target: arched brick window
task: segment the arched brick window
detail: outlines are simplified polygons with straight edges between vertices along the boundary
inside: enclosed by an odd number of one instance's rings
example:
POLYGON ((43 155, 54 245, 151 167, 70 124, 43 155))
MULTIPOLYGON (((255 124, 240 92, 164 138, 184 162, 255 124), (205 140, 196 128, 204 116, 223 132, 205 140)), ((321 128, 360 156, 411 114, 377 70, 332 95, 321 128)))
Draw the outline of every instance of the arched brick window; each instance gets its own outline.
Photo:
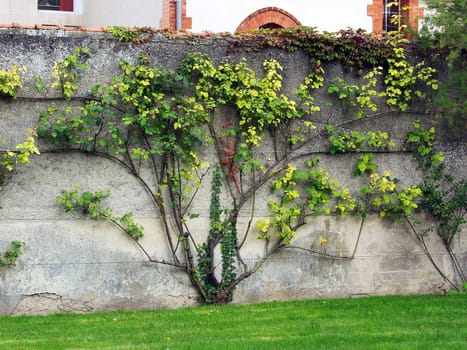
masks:
POLYGON ((398 28, 391 23, 391 17, 395 15, 401 15, 402 23, 409 25, 414 30, 418 30, 418 20, 423 18, 423 8, 419 7, 419 0, 400 0, 396 5, 394 0, 373 0, 373 4, 368 5, 367 12, 368 16, 372 17, 373 21, 373 32, 390 31, 398 28), (392 4, 392 6, 387 6, 392 4))
POLYGON ((258 29, 270 29, 292 27, 300 26, 301 24, 295 17, 286 11, 276 7, 267 7, 254 12, 244 19, 241 23, 237 28, 235 32, 239 32, 258 29))

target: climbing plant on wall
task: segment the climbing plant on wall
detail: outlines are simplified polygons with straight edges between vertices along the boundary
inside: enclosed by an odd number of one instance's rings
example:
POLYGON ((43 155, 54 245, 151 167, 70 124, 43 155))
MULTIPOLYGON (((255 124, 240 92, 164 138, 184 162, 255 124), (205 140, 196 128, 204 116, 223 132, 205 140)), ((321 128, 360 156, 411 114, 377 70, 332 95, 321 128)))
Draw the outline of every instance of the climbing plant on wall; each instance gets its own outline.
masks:
MULTIPOLYGON (((18 166, 28 164, 31 156, 35 154, 38 155, 39 151, 35 144, 34 136, 37 134, 30 128, 29 133, 30 134, 22 144, 18 144, 13 151, 9 150, 0 153, 0 194, 3 190, 3 187, 6 183, 14 174, 18 166)), ((11 242, 12 248, 11 248, 0 254, 0 266, 15 265, 17 259, 21 254, 25 243, 15 240, 11 242)))
MULTIPOLYGON (((53 106, 41 113, 38 135, 59 148, 103 156, 118 163, 136 178, 152 200, 161 218, 171 258, 165 260, 149 253, 140 243, 145 229, 134 221, 132 212, 117 218, 103 202, 110 193, 81 191, 78 186, 62 191, 58 199, 66 211, 79 210, 93 217, 105 219, 115 224, 133 239, 151 262, 171 265, 185 270, 203 303, 223 304, 230 302, 239 283, 253 274, 274 254, 290 246, 307 217, 332 213, 361 215, 362 224, 370 211, 398 219, 409 218, 421 199, 423 192, 419 186, 402 187, 386 168, 381 173, 373 162, 374 151, 385 151, 396 146, 388 133, 380 130, 364 133, 346 130, 342 125, 317 125, 313 117, 322 110, 313 97, 315 91, 325 87, 323 61, 341 60, 345 66, 355 69, 358 73, 369 64, 375 67, 364 77, 362 86, 352 85, 342 80, 328 86, 329 93, 338 95, 339 100, 346 100, 345 108, 355 119, 372 116, 384 102, 389 110, 404 111, 413 100, 423 95, 420 84, 436 89, 435 70, 419 62, 415 66, 407 61, 403 45, 403 35, 393 36, 386 41, 378 41, 362 33, 342 32, 335 36, 324 35, 318 43, 307 39, 318 34, 312 30, 301 28, 295 31, 285 30, 275 42, 265 41, 263 34, 254 38, 255 46, 279 46, 287 39, 289 44, 282 47, 289 50, 302 49, 312 56, 311 70, 292 99, 282 92, 282 66, 274 59, 264 60, 262 74, 253 71, 244 60, 215 65, 207 55, 200 53, 188 54, 174 71, 152 65, 150 56, 140 56, 136 63, 120 61, 121 73, 108 86, 98 85, 92 89, 92 96, 83 105, 64 108, 53 106), (332 178, 309 149, 318 136, 329 138, 329 153, 362 152, 352 173, 365 179, 359 193, 354 193, 332 178), (201 213, 193 212, 193 204, 207 180, 211 178, 210 225, 203 242, 189 223, 201 213), (242 248, 252 234, 265 241, 265 255, 252 266, 243 261, 242 248), (272 188, 269 204, 270 217, 254 221, 257 192, 265 187, 272 188), (240 211, 250 210, 247 227, 239 233, 238 222, 240 211), (220 106, 228 106, 233 112, 233 117, 219 118, 217 112, 220 106), (332 51, 320 50, 328 40, 341 49, 332 51), (262 146, 272 144, 272 156, 264 157, 262 146), (206 147, 211 148, 216 156, 206 156, 206 147), (352 52, 362 43, 361 52, 352 52), (381 47, 377 53, 367 48, 381 47)), ((76 77, 82 66, 75 64, 68 74, 76 77)), ((65 100, 73 97, 64 93, 65 100)), ((77 88, 67 89, 73 94, 77 88)))
MULTIPOLYGON (((309 71, 293 97, 283 92, 281 64, 275 59, 263 60, 261 72, 256 72, 242 59, 216 64, 204 53, 189 53, 179 64, 178 69, 168 69, 154 65, 150 55, 144 54, 130 61, 120 60, 120 73, 109 83, 94 86, 86 96, 77 96, 81 71, 94 69, 87 63, 92 51, 81 47, 53 65, 53 87, 61 93, 63 101, 52 105, 41 113, 37 133, 45 141, 59 150, 73 151, 108 158, 135 177, 154 204, 170 251, 169 258, 162 258, 163 252, 152 253, 140 240, 147 233, 130 212, 118 216, 105 202, 111 193, 103 190, 91 192, 77 185, 61 191, 57 199, 66 211, 78 211, 91 217, 106 220, 115 225, 130 237, 151 263, 169 265, 185 271, 203 303, 222 304, 230 302, 239 283, 253 275, 276 253, 293 247, 292 243, 309 217, 328 214, 357 215, 362 219, 353 255, 336 257, 322 249, 302 249, 322 256, 351 259, 355 256, 363 225, 369 213, 412 222, 413 211, 419 206, 428 187, 413 184, 405 187, 386 169, 378 169, 374 161, 376 152, 389 152, 397 146, 385 130, 362 132, 349 129, 350 123, 372 117, 382 109, 387 113, 403 111, 437 85, 435 70, 420 62, 413 64, 406 58, 405 39, 400 32, 380 41, 360 31, 342 31, 336 34, 319 34, 313 29, 299 28, 267 32, 233 38, 229 52, 270 47, 291 51, 302 50, 310 57, 309 71), (358 153, 359 157, 349 171, 361 180, 359 191, 353 191, 331 177, 330 172, 321 166, 319 156, 311 146, 323 139, 328 141, 327 154, 358 153), (325 114, 314 96, 320 88, 336 98, 350 120, 337 123, 319 123, 325 114), (338 61, 360 77, 359 84, 342 80, 326 81, 325 62, 338 61), (190 223, 200 215, 193 204, 210 188, 209 227, 201 233, 190 223), (252 235, 264 242, 264 255, 253 264, 245 262, 242 251, 252 235), (258 192, 270 189, 267 218, 257 219, 258 192), (219 117, 219 111, 225 107, 232 114, 219 117), (238 225, 246 217, 246 225, 238 225)), ((109 30, 120 39, 137 43, 139 33, 129 33, 120 27, 109 30)), ((444 227, 458 229, 457 222, 445 224, 444 214, 437 214, 444 227)), ((409 136, 411 150, 415 150, 415 136, 409 136)), ((326 246, 326 238, 320 238, 321 247, 326 246)), ((29 146, 29 154, 37 150, 29 146)))
POLYGON ((7 97, 16 98, 18 89, 22 87, 21 77, 20 74, 26 71, 26 67, 13 66, 11 71, 0 69, 0 97, 7 97))
MULTIPOLYGON (((39 151, 35 144, 35 138, 36 134, 34 130, 30 129, 28 131, 29 135, 23 143, 17 145, 14 150, 7 149, 0 152, 0 194, 3 190, 3 187, 14 174, 18 166, 24 165, 28 163, 31 155, 38 155, 39 151)), ((22 86, 22 83, 20 74, 26 72, 26 67, 13 66, 11 71, 0 69, 0 98, 11 98, 16 99, 18 91, 22 86)), ((15 240, 11 242, 11 248, 3 252, 0 252, 0 267, 5 266, 10 266, 15 265, 17 259, 21 254, 25 243, 15 240)), ((3 143, 0 137, 0 145, 3 143)))

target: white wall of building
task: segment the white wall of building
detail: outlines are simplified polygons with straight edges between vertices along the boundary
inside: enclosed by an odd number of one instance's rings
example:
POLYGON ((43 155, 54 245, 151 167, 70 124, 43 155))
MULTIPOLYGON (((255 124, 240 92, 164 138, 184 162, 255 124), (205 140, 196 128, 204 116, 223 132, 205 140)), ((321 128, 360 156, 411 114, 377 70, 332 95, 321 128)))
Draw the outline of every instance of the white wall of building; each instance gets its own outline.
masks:
POLYGON ((85 0, 85 25, 89 27, 94 27, 114 25, 127 26, 142 26, 159 27, 159 23, 162 16, 162 0, 134 0, 130 1, 114 0, 85 0))
POLYGON ((0 0, 0 23, 10 23, 14 22, 24 25, 46 24, 97 27, 113 25, 136 26, 145 26, 158 27, 160 19, 162 15, 162 0, 134 0, 130 1, 120 0, 74 0, 74 12, 48 11, 37 10, 37 0, 0 0))
POLYGON ((356 28, 361 28, 371 31, 372 27, 371 19, 367 14, 367 5, 371 4, 372 0, 327 0, 325 1, 313 0, 237 0, 233 1, 209 0, 187 0, 187 16, 193 18, 193 32, 209 31, 216 32, 234 32, 238 25, 249 15, 259 9, 272 6, 280 8, 288 12, 298 19, 303 25, 315 27, 322 31, 337 31, 341 29, 349 27, 356 28))
POLYGON ((63 25, 73 25, 78 26, 85 25, 85 20, 83 16, 83 0, 75 0, 74 12, 46 11, 38 10, 37 5, 37 0, 0 0, 0 23, 10 23, 15 22, 24 25, 46 24, 63 25))
MULTIPOLYGON (((367 14, 367 7, 373 0, 329 0, 325 1, 313 0, 237 0, 233 1, 219 0, 187 0, 187 16, 193 18, 193 25, 192 32, 210 31, 215 32, 234 32, 238 25, 249 15, 259 9, 272 6, 281 8, 295 16, 303 25, 315 27, 322 31, 336 31, 348 27, 372 30, 372 20, 367 14)), ((162 15, 162 0, 75 0, 75 12, 43 11, 37 10, 37 0, 0 0, 0 23, 10 23, 15 22, 25 25, 43 24, 74 25, 96 27, 114 25, 159 27, 159 22, 162 15)))

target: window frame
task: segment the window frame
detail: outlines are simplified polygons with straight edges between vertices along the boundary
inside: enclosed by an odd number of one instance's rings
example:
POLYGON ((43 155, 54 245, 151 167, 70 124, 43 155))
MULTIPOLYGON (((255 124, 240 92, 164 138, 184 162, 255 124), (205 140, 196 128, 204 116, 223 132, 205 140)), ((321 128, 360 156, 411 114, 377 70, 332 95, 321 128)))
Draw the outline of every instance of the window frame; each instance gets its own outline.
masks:
POLYGON ((47 9, 39 9, 39 0, 38 0, 36 4, 37 11, 40 12, 58 13, 65 14, 82 14, 83 12, 83 0, 71 0, 73 4, 73 10, 71 11, 57 9, 59 10, 47 9))
POLYGON ((393 16, 401 16, 401 2, 399 1, 398 0, 397 4, 392 4, 389 8, 388 4, 395 2, 394 0, 383 0, 383 25, 382 27, 383 31, 387 32, 396 31, 399 29, 400 23, 396 24, 392 23, 392 20, 393 16), (392 10, 393 7, 397 7, 397 10, 395 11, 392 10))

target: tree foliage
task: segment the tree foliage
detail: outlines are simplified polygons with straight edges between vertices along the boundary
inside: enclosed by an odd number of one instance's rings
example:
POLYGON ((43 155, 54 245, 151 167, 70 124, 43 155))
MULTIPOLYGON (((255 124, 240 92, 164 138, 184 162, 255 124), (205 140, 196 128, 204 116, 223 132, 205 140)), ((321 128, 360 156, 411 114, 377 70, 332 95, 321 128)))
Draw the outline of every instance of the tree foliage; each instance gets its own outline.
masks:
POLYGON ((467 10, 467 2, 463 0, 424 0, 426 11, 421 32, 422 36, 435 39, 440 48, 445 48, 449 50, 448 61, 451 65, 456 64, 465 64, 467 49, 467 20, 466 16, 467 10))
POLYGON ((426 10, 422 28, 420 32, 422 43, 430 48, 440 49, 446 60, 449 67, 449 79, 440 87, 436 102, 439 108, 440 114, 452 125, 461 129, 461 133, 465 132, 467 125, 467 87, 466 83, 467 79, 467 73, 465 69, 467 62, 467 2, 463 0, 424 0, 426 10))

